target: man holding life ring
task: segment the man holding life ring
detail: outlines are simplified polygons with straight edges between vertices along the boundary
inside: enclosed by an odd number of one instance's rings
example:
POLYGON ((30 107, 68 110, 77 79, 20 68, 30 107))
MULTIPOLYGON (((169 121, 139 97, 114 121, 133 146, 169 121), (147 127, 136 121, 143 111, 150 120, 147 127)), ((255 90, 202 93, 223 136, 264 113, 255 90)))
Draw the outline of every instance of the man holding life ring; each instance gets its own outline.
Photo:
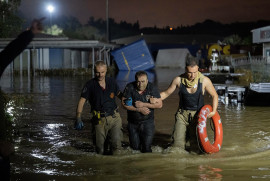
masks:
POLYGON ((210 79, 201 74, 198 69, 199 69, 198 62, 195 57, 187 54, 186 61, 185 73, 181 75, 174 78, 168 88, 160 94, 162 100, 166 99, 170 95, 179 87, 179 107, 177 112, 175 116, 175 122, 173 134, 173 147, 177 147, 186 150, 197 152, 199 151, 196 136, 196 127, 198 118, 197 115, 199 111, 204 105, 204 95, 206 90, 212 98, 212 103, 213 111, 209 113, 208 118, 214 116, 217 110, 218 102, 218 95, 210 79), (189 149, 185 146, 188 140, 190 144, 189 149))

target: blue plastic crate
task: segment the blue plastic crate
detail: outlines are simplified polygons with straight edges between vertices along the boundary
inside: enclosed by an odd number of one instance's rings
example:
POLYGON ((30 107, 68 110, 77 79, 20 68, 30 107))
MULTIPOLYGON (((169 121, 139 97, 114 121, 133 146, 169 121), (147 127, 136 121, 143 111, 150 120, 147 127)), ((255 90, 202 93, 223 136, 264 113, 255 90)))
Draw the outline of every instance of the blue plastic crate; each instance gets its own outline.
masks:
POLYGON ((146 70, 154 68, 155 65, 152 56, 144 39, 142 39, 127 45, 119 48, 112 51, 111 50, 111 54, 114 58, 119 69, 120 70, 131 70, 129 71, 138 70, 146 70))

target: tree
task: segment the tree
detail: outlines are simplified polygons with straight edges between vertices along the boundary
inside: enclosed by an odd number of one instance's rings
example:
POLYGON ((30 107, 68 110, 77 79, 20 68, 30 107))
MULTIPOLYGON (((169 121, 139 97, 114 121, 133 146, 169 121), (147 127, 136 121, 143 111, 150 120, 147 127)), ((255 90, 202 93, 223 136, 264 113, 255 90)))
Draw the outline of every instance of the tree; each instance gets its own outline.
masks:
POLYGON ((3 0, 5 1, 0 1, 0 37, 3 38, 12 37, 16 35, 21 32, 22 27, 22 23, 23 23, 22 19, 17 16, 16 13, 21 1, 22 0, 3 0))
POLYGON ((86 25, 85 26, 78 28, 74 31, 72 31, 64 30, 63 34, 70 38, 78 39, 89 40, 105 40, 105 34, 101 34, 98 29, 92 26, 86 25))
POLYGON ((242 44, 242 40, 240 36, 236 34, 232 34, 234 35, 231 35, 227 37, 224 38, 223 43, 225 43, 231 45, 241 45, 242 44))
POLYGON ((60 17, 55 20, 55 24, 56 24, 60 27, 65 30, 74 31, 77 29, 82 27, 81 23, 79 21, 76 17, 70 16, 62 16, 60 17))
POLYGON ((251 36, 244 37, 242 41, 242 44, 245 45, 251 45, 252 43, 252 36, 250 35, 251 36))
POLYGON ((59 36, 63 35, 63 30, 56 25, 53 25, 53 26, 46 28, 44 32, 47 34, 56 35, 54 36, 59 36))

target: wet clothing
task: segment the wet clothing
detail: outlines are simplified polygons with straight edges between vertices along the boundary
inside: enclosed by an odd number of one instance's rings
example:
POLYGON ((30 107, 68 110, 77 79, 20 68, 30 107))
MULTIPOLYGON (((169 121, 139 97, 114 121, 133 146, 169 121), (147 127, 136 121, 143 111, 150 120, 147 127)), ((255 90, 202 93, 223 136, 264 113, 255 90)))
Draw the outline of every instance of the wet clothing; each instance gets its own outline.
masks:
MULTIPOLYGON (((146 115, 144 115, 140 112, 127 110, 128 115, 127 113, 128 126, 129 136, 130 146, 135 150, 139 150, 143 152, 152 152, 151 147, 151 146, 153 139, 155 127, 154 122, 154 109, 150 109, 150 114, 146 115)), ((137 86, 135 81, 130 83, 125 87, 125 89, 123 93, 123 97, 128 98, 132 97, 132 104, 135 108, 135 102, 137 101, 146 102, 150 102, 150 99, 152 96, 156 98, 160 98, 160 94, 158 90, 152 83, 148 82, 148 84, 145 90, 140 94, 137 90, 136 88, 137 86)))
POLYGON ((106 80, 106 88, 105 90, 100 86, 98 81, 94 78, 87 82, 84 87, 80 96, 88 100, 91 106, 91 112, 95 110, 95 111, 99 111, 103 113, 113 114, 115 109, 117 108, 117 105, 115 101, 115 97, 119 92, 119 88, 117 84, 114 79, 110 77, 106 77, 105 82, 106 80))
POLYGON ((180 85, 179 92, 178 94, 180 99, 179 104, 179 108, 175 116, 175 124, 173 134, 173 146, 180 147, 184 149, 186 149, 186 145, 187 141, 189 141, 191 150, 195 150, 198 149, 197 145, 198 147, 196 136, 196 129, 197 121, 198 117, 197 116, 198 112, 204 104, 204 99, 202 86, 203 76, 198 80, 198 81, 197 85, 196 83, 197 89, 195 93, 189 93, 187 90, 186 86, 181 83, 180 85))
POLYGON ((203 108, 204 102, 204 97, 202 93, 202 83, 199 81, 197 85, 197 89, 196 92, 192 94, 188 92, 186 87, 182 84, 181 84, 178 95, 179 95, 180 100, 179 101, 180 108, 186 110, 200 110, 202 106, 203 108))
POLYGON ((8 181, 12 179, 10 179, 11 175, 10 173, 11 169, 10 162, 10 158, 8 157, 5 158, 0 156, 0 172, 1 180, 4 180, 8 181))
POLYGON ((95 130, 96 136, 95 134, 96 139, 97 153, 104 153, 104 144, 107 138, 108 135, 109 137, 111 142, 111 146, 113 151, 121 148, 122 132, 121 133, 122 124, 122 120, 120 116, 119 112, 114 112, 116 113, 110 116, 104 117, 103 118, 102 116, 98 123, 99 124, 95 124, 95 130))
POLYGON ((197 144, 196 141, 196 135, 197 117, 197 111, 179 109, 176 114, 175 117, 175 122, 173 136, 174 141, 173 146, 180 147, 185 150, 187 141, 189 141, 190 145, 190 147, 191 145, 193 150, 196 149, 197 144))
MULTIPOLYGON (((123 97, 128 98, 132 97, 132 104, 135 108, 135 102, 137 101, 146 102, 150 102, 151 95, 152 96, 156 98, 160 98, 160 94, 158 90, 152 83, 148 82, 148 84, 145 90, 142 94, 139 94, 137 90, 136 89, 137 86, 135 81, 131 83, 130 83, 126 86, 124 91, 123 93, 123 97)), ((147 115, 144 115, 138 112, 132 111, 127 110, 128 115, 127 116, 128 121, 131 122, 138 123, 143 121, 148 120, 154 119, 154 109, 150 109, 151 113, 147 115)))
POLYGON ((113 151, 114 150, 121 149, 121 145, 122 131, 121 132, 122 124, 122 120, 118 112, 117 105, 115 101, 115 97, 119 92, 119 88, 117 84, 114 79, 110 77, 105 77, 106 87, 104 90, 98 82, 98 80, 94 78, 87 82, 83 88, 81 95, 84 98, 88 100, 91 106, 91 111, 93 116, 91 120, 93 125, 95 128, 95 133, 97 152, 103 155, 104 147, 104 143, 108 135, 111 141, 113 151))
MULTIPOLYGON (((0 140, 6 140, 7 138, 8 133, 7 132, 8 122, 5 111, 5 105, 7 102, 6 98, 5 98, 4 94, 1 89, 1 86, 0 89, 0 140)), ((1 152, 0 154, 1 156, 1 152)))
POLYGON ((130 145, 132 149, 142 151, 143 153, 148 152, 152 152, 151 147, 152 141, 153 141, 155 126, 154 121, 152 118, 151 120, 147 120, 137 123, 128 122, 128 128, 130 145))

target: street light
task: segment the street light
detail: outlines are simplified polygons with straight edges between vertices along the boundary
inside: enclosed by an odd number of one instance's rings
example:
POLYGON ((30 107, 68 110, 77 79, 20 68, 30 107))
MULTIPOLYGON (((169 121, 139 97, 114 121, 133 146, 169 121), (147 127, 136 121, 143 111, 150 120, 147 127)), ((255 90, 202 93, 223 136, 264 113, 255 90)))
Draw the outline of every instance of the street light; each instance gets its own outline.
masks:
MULTIPOLYGON (((48 4, 47 9, 50 14, 50 23, 51 31, 52 31, 52 13, 53 13, 55 8, 53 7, 55 6, 49 5, 48 4)), ((52 33, 52 32, 51 32, 51 33, 52 33)))
POLYGON ((109 39, 109 0, 106 0, 106 38, 107 42, 111 41, 109 39))
MULTIPOLYGON (((5 15, 6 13, 4 9, 2 13, 3 13, 2 19, 4 24, 5 22, 5 15)), ((2 2, 6 1, 4 2, 7 3, 8 3, 8 0, 0 0, 2 2)))

